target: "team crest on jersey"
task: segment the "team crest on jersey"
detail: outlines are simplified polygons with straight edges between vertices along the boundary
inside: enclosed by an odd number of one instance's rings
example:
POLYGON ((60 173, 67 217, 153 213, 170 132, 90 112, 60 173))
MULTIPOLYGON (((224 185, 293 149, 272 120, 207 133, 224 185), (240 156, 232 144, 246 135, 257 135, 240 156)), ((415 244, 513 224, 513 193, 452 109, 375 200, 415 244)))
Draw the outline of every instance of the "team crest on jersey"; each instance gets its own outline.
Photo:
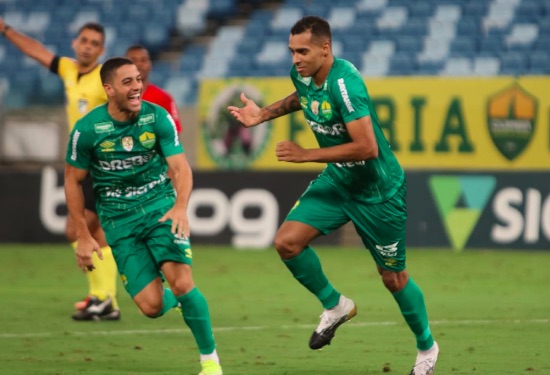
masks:
POLYGON ((101 152, 113 152, 114 150, 115 143, 111 141, 105 141, 100 144, 101 150, 101 152))
POLYGON ((140 117, 138 120, 138 125, 140 126, 153 123, 155 122, 155 115, 151 113, 140 117))
POLYGON ((122 137, 122 144, 123 148, 127 151, 131 151, 133 147, 134 144, 132 136, 122 137))
POLYGON ((78 101, 78 109, 80 113, 84 114, 88 112, 88 101, 85 99, 80 98, 78 101))
POLYGON ((311 104, 311 110, 313 114, 317 116, 319 113, 319 102, 317 100, 313 100, 311 104))
POLYGON ((145 148, 150 149, 154 147, 156 141, 156 137, 154 133, 150 132, 144 132, 139 136, 139 140, 140 142, 145 148))
POLYGON ((308 101, 307 97, 303 96, 300 97, 300 102, 302 109, 306 110, 308 105, 308 101))
POLYGON ((330 103, 326 101, 323 101, 321 105, 321 113, 323 118, 330 119, 332 116, 332 109, 330 103))

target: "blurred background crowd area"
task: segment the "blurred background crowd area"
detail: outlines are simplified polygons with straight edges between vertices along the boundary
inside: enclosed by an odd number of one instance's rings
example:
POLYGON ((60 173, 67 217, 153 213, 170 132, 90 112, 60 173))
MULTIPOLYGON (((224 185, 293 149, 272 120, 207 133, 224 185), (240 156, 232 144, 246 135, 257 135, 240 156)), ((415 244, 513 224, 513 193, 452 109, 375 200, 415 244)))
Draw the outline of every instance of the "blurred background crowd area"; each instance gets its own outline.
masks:
MULTIPOLYGON (((88 21, 98 21, 106 27, 106 51, 103 58, 123 54, 129 45, 140 42, 151 51, 154 61, 151 81, 168 90, 181 107, 196 105, 200 79, 214 77, 287 76, 290 66, 288 47, 289 28, 303 15, 318 15, 326 18, 333 28, 333 50, 335 55, 352 61, 365 77, 426 75, 439 76, 544 75, 550 73, 550 0, 269 0, 78 0, 0 0, 0 13, 9 25, 39 40, 58 55, 73 56, 70 42, 81 25, 88 21)), ((26 108, 33 105, 62 104, 63 88, 58 78, 21 53, 9 43, 0 43, 0 78, 6 91, 4 109, 26 108)))

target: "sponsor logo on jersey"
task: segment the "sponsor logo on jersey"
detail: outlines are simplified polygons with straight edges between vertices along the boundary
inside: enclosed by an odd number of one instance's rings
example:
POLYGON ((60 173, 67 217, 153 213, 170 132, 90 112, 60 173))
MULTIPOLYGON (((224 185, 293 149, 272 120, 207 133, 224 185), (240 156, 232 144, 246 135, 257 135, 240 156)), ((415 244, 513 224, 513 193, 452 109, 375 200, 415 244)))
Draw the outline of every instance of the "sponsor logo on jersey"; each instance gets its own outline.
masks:
POLYGON ((104 122, 100 123, 94 124, 94 129, 96 133, 102 133, 114 131, 114 126, 112 122, 104 122))
POLYGON ((133 144, 134 146, 133 138, 130 136, 126 136, 128 137, 123 137, 121 141, 122 143, 123 148, 127 151, 131 151, 133 148, 133 144))
POLYGON ((337 167, 342 168, 349 168, 359 166, 364 166, 366 163, 367 162, 363 160, 361 161, 342 162, 334 163, 337 167))
POLYGON ((176 124, 173 118, 170 114, 167 114, 167 117, 171 124, 174 132, 174 146, 178 146, 180 145, 178 133, 176 124))
POLYGON ((78 99, 78 111, 83 114, 89 113, 88 112, 88 101, 85 99, 82 98, 78 99))
POLYGON ((81 134, 82 133, 77 130, 75 130, 73 137, 72 143, 72 147, 71 160, 76 161, 77 159, 77 146, 78 140, 81 134))
POLYGON ((101 150, 99 151, 104 152, 113 152, 114 150, 115 143, 111 141, 105 141, 100 144, 101 150))
POLYGON ((311 104, 311 110, 313 114, 317 116, 319 113, 319 104, 320 104, 317 100, 313 100, 311 104))
POLYGON ((351 103, 347 90, 344 80, 344 78, 339 78, 337 81, 344 103, 345 104, 348 111, 350 113, 354 112, 354 109, 351 103))
POLYGON ((321 134, 327 135, 338 136, 342 134, 342 133, 346 133, 347 131, 344 125, 339 123, 331 125, 332 126, 326 126, 313 121, 307 120, 308 123, 311 129, 315 132, 321 134))
POLYGON ((99 160, 98 162, 101 168, 108 171, 113 170, 121 170, 130 169, 134 167, 143 165, 147 163, 154 157, 154 153, 149 153, 151 154, 139 155, 128 158, 120 160, 121 159, 108 160, 110 161, 103 160, 99 160))
POLYGON ((154 180, 144 185, 136 187, 137 186, 129 186, 124 189, 112 188, 107 188, 105 196, 108 197, 119 197, 123 196, 128 198, 131 197, 140 196, 149 192, 156 186, 165 182, 167 178, 164 174, 160 174, 158 180, 154 180))
POLYGON ((392 244, 383 246, 381 245, 375 245, 375 247, 379 253, 383 256, 387 257, 396 255, 398 249, 397 246, 399 242, 399 241, 392 244))
POLYGON ((144 132, 139 136, 139 140, 140 142, 145 148, 150 149, 154 147, 156 141, 156 137, 154 133, 150 132, 144 132))
POLYGON ((183 245, 189 246, 190 242, 189 243, 189 238, 184 235, 180 236, 179 236, 176 234, 174 234, 174 238, 173 242, 174 244, 183 245))
POLYGON ((150 124, 155 122, 155 116, 153 113, 142 116, 140 116, 138 120, 138 125, 140 126, 150 124))
POLYGON ((151 124, 155 122, 155 114, 153 113, 149 113, 148 115, 142 116, 139 117, 138 124, 139 126, 144 125, 151 124))
POLYGON ((490 98, 487 107, 487 122, 490 135, 496 147, 505 158, 511 161, 519 156, 527 147, 533 137, 535 129, 537 113, 537 99, 522 88, 516 83, 510 87, 494 95, 490 98))

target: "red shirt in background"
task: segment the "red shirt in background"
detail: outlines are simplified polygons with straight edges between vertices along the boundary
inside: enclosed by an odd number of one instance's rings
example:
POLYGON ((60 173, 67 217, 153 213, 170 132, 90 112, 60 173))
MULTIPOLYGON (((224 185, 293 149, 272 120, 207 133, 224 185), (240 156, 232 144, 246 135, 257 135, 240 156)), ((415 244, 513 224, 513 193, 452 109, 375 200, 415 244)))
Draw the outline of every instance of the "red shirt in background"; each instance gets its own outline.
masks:
POLYGON ((149 83, 146 90, 142 95, 142 99, 151 102, 160 106, 164 108, 168 111, 174 120, 178 133, 181 132, 182 129, 179 117, 177 106, 171 95, 159 87, 153 84, 149 83))

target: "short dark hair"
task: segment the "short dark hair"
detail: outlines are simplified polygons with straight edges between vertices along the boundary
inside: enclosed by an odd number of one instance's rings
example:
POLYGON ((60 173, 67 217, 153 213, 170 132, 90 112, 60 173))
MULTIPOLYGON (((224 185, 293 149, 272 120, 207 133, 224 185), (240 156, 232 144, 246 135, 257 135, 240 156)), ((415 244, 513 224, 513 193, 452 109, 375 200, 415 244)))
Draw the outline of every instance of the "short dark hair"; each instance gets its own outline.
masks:
POLYGON ((102 84, 109 83, 111 82, 113 75, 116 70, 122 66, 127 65, 135 65, 132 61, 127 58, 123 57, 112 57, 105 61, 102 66, 100 70, 100 75, 102 84))
POLYGON ((100 24, 96 22, 88 22, 79 28, 77 35, 79 35, 85 30, 92 30, 97 32, 101 34, 104 42, 105 38, 105 31, 104 27, 100 24))
POLYGON ((296 22, 290 31, 291 35, 301 34, 309 30, 314 38, 319 39, 326 38, 330 40, 332 39, 330 26, 328 22, 324 19, 320 17, 316 16, 305 16, 296 22))
POLYGON ((131 45, 127 48, 126 53, 127 55, 130 51, 139 50, 144 50, 148 52, 147 48, 141 44, 134 44, 132 45, 131 45))

